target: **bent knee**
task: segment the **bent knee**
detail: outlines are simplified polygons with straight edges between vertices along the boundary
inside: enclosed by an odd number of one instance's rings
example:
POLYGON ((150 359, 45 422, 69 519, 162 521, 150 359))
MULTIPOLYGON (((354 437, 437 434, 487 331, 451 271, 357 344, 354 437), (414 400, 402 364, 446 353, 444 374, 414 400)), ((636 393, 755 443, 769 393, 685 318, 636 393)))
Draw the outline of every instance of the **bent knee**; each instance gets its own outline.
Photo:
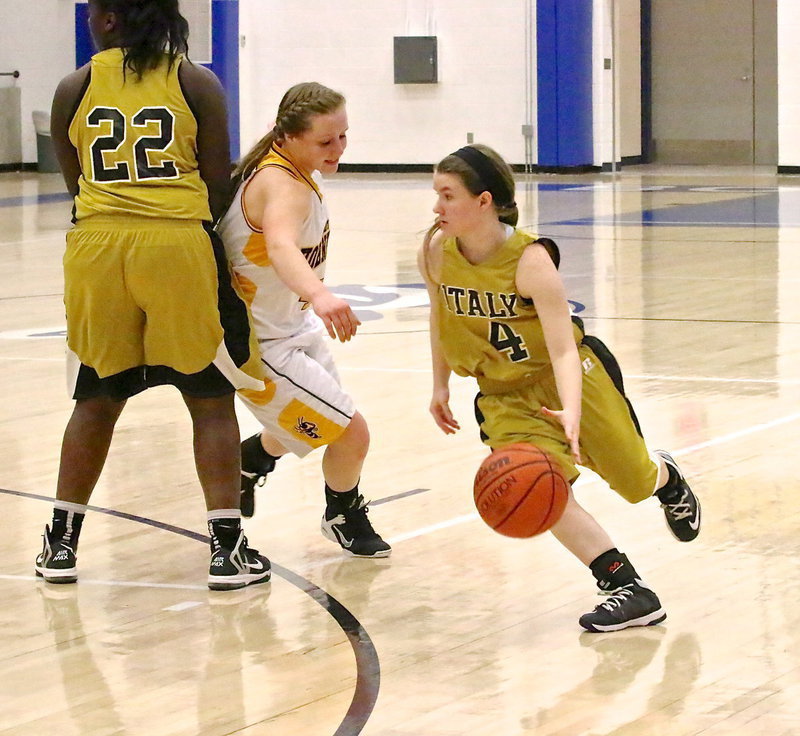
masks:
POLYGON ((359 412, 356 412, 344 431, 340 436, 333 444, 346 448, 351 452, 359 452, 366 455, 370 442, 370 436, 368 427, 364 418, 359 412))

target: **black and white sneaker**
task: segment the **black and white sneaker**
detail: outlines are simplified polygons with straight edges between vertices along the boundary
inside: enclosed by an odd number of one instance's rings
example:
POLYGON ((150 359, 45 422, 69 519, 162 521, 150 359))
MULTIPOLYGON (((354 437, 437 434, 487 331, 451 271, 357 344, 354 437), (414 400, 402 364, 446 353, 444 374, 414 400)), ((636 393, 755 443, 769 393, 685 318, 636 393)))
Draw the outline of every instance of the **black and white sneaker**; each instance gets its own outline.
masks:
POLYGON ((701 520, 701 509, 699 501, 688 485, 673 457, 668 452, 661 450, 656 450, 656 454, 660 456, 671 470, 670 479, 677 478, 677 483, 669 483, 656 492, 664 512, 667 524, 674 537, 680 541, 687 542, 694 540, 699 535, 701 520))
POLYGON ((241 530, 236 543, 231 550, 221 546, 215 540, 209 567, 208 587, 212 590, 218 590, 222 591, 238 589, 253 584, 268 582, 271 576, 271 566, 269 560, 254 549, 249 547, 245 534, 241 530))
POLYGON ((656 594, 637 579, 612 592, 604 602, 595 607, 593 611, 580 617, 579 624, 589 632, 605 632, 616 631, 635 626, 651 626, 665 621, 666 615, 656 594))
POLYGON ((373 558, 388 557, 391 553, 391 546, 378 535, 373 528, 368 518, 368 504, 360 493, 348 509, 335 508, 329 504, 326 509, 321 522, 321 532, 326 538, 339 544, 345 552, 352 556, 373 558))
POLYGON ((43 548, 41 553, 36 557, 35 566, 36 577, 42 577, 47 583, 62 584, 75 583, 77 579, 76 554, 72 547, 65 543, 62 538, 55 538, 52 534, 50 527, 46 525, 43 535, 43 548))

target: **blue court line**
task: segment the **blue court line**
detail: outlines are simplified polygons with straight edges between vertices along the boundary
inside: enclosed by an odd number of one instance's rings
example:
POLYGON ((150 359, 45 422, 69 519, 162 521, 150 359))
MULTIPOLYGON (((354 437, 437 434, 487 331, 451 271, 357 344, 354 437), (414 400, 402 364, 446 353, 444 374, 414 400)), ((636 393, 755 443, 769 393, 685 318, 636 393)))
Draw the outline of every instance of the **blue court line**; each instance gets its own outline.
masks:
POLYGON ((779 193, 772 192, 748 197, 695 204, 673 205, 617 215, 608 215, 553 221, 542 224, 551 225, 589 226, 596 225, 622 225, 651 227, 658 226, 727 227, 790 227, 800 225, 798 218, 793 218, 789 221, 782 220, 779 215, 779 203, 786 207, 787 200, 797 200, 798 207, 791 207, 796 212, 800 207, 800 198, 795 191, 779 193))
POLYGON ((17 206, 47 204, 52 202, 71 201, 73 198, 67 192, 45 194, 29 195, 18 197, 0 198, 0 207, 13 207, 17 206))

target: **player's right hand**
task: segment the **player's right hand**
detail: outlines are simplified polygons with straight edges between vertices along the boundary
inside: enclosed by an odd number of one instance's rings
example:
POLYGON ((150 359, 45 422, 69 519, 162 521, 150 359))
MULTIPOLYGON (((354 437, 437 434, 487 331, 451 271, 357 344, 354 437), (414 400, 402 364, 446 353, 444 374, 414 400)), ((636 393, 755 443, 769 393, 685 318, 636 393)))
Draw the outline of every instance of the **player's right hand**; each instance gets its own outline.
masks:
POLYGON ((449 390, 445 389, 434 390, 429 409, 438 427, 446 434, 453 434, 460 429, 460 425, 454 417, 449 407, 449 390))
POLYGON ((361 323, 348 303, 344 300, 325 290, 311 300, 311 304, 314 311, 322 320, 330 337, 334 339, 338 338, 342 342, 349 341, 356 333, 358 327, 361 323))

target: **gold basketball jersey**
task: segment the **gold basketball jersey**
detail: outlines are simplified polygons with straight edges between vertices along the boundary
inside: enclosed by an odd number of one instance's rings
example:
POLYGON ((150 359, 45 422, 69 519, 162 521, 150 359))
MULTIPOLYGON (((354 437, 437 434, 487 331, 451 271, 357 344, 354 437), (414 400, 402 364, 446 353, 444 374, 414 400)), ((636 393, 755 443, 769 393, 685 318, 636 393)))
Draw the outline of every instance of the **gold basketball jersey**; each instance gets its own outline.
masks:
MULTIPOLYGON (((519 259, 525 249, 537 237, 515 229, 497 253, 478 265, 471 264, 460 252, 455 238, 444 239, 442 269, 438 295, 438 309, 441 347, 448 364, 457 375, 477 377, 482 394, 499 393, 534 382, 538 373, 550 364, 542 327, 532 300, 518 295, 515 279, 519 259)), ((582 333, 578 325, 572 325, 576 344, 582 340, 582 333)))
POLYGON ((88 84, 70 124, 69 138, 77 150, 82 173, 79 180, 79 193, 76 199, 76 219, 98 214, 116 214, 180 219, 211 220, 207 189, 199 173, 196 152, 197 122, 182 91, 178 76, 178 69, 183 60, 180 56, 169 70, 166 55, 157 68, 147 71, 141 79, 128 68, 123 75, 123 51, 117 47, 100 52, 92 57, 88 84))

